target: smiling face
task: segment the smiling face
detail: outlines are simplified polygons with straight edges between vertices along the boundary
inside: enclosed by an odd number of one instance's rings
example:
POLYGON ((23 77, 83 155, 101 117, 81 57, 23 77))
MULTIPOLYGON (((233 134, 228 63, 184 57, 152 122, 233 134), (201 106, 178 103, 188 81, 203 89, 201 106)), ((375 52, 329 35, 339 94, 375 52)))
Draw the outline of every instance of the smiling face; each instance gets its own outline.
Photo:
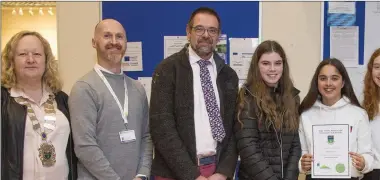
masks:
POLYGON ((373 63, 372 72, 372 78, 375 84, 380 87, 380 56, 379 56, 375 58, 373 63))
POLYGON ((122 25, 118 22, 114 20, 110 19, 106 19, 99 23, 96 28, 95 35, 93 39, 93 47, 96 48, 98 55, 100 59, 109 63, 120 63, 122 58, 123 58, 126 50, 126 46, 127 40, 125 31, 122 25))
POLYGON ((206 13, 199 13, 195 15, 193 19, 193 23, 191 27, 187 27, 187 37, 189 40, 192 48, 197 54, 199 56, 204 59, 209 59, 211 56, 218 42, 219 36, 220 35, 219 24, 217 18, 213 15, 206 13))
POLYGON ((46 57, 42 43, 36 36, 31 35, 27 35, 20 39, 15 49, 15 54, 14 58, 15 68, 16 79, 19 81, 27 81, 33 79, 41 79, 45 71, 45 67, 46 57))
POLYGON ((264 82, 270 87, 275 87, 282 76, 283 70, 283 60, 278 53, 274 52, 269 52, 271 53, 266 53, 262 55, 260 59, 258 64, 261 76, 264 82))
POLYGON ((334 104, 340 99, 342 95, 341 91, 344 85, 344 82, 342 76, 337 69, 333 65, 327 64, 320 71, 318 77, 318 90, 322 98, 322 103, 326 105, 330 106, 334 104))

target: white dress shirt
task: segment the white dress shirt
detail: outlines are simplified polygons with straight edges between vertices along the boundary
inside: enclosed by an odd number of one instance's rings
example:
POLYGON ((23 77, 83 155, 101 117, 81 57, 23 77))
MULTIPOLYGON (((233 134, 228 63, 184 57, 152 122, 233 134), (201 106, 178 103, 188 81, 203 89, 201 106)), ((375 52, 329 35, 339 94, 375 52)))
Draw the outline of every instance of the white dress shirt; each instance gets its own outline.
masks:
MULTIPOLYGON (((50 167, 44 167, 39 157, 39 153, 38 149, 42 143, 41 135, 34 131, 32 123, 28 115, 26 117, 25 130, 24 147, 23 170, 23 180, 67 180, 69 171, 68 163, 66 155, 66 149, 69 136, 70 132, 70 128, 68 120, 66 117, 57 107, 56 101, 54 101, 54 105, 56 112, 56 119, 55 126, 56 124, 56 129, 47 134, 47 141, 53 143, 56 153, 56 162, 54 166, 50 167)), ((48 100, 49 96, 49 89, 43 87, 43 95, 39 103, 37 103, 31 98, 25 94, 21 89, 11 88, 10 93, 11 97, 22 97, 27 99, 31 105, 40 124, 43 129, 44 119, 45 113, 43 104, 48 100)))
MULTIPOLYGON (((202 60, 189 45, 189 58, 193 73, 193 81, 194 103, 194 121, 195 125, 196 145, 197 155, 204 155, 215 154, 216 152, 217 141, 213 139, 208 113, 206 107, 205 101, 201 84, 200 73, 200 69, 199 65, 196 61, 202 60)), ((220 102, 219 95, 216 83, 217 74, 216 65, 213 56, 208 60, 212 63, 207 67, 210 73, 213 87, 218 106, 220 109, 220 102)))

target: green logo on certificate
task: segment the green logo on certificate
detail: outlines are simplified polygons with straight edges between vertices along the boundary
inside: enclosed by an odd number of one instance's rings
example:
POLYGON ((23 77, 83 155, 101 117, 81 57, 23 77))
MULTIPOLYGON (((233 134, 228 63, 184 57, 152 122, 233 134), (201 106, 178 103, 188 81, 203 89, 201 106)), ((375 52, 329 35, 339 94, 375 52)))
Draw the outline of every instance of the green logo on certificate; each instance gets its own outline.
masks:
POLYGON ((326 165, 323 165, 319 168, 322 169, 329 169, 331 168, 326 165))
POLYGON ((345 170, 345 165, 340 163, 339 162, 336 166, 336 171, 339 173, 343 173, 345 170))
POLYGON ((334 135, 328 135, 327 139, 328 137, 328 144, 333 144, 334 142, 334 135))

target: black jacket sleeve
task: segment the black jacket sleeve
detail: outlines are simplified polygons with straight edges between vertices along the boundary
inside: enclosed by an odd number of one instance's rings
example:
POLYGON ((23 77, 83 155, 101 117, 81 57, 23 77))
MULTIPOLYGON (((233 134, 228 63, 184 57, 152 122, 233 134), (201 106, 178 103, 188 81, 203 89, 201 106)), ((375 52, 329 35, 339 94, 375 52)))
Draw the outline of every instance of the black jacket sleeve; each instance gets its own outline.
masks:
MULTIPOLYGON (((301 146, 299 136, 299 134, 297 130, 295 133, 294 131, 294 137, 291 144, 290 154, 289 154, 287 166, 284 173, 285 173, 285 175, 284 180, 293 180, 298 179, 299 174, 299 170, 298 165, 302 152, 301 150, 301 146)), ((296 103, 297 109, 298 109, 300 102, 300 98, 298 95, 294 98, 296 98, 296 103)))
POLYGON ((178 180, 189 179, 196 179, 200 174, 198 167, 192 160, 176 128, 175 117, 174 98, 173 94, 175 93, 174 80, 174 71, 167 70, 164 64, 160 64, 157 68, 153 76, 150 105, 150 131, 152 140, 154 144, 155 150, 159 152, 172 172, 178 180))
POLYGON ((294 137, 291 145, 290 154, 288 160, 287 166, 284 173, 284 180, 294 180, 298 179, 299 172, 298 165, 301 154, 301 150, 300 143, 299 134, 295 132, 294 137))
POLYGON ((234 70, 230 69, 230 75, 225 82, 230 85, 227 85, 228 93, 226 88, 224 94, 224 101, 226 101, 222 104, 224 107, 225 119, 223 120, 229 122, 226 131, 228 139, 226 147, 224 147, 220 154, 219 161, 216 168, 216 173, 222 174, 226 176, 230 179, 233 179, 237 163, 238 156, 236 146, 236 139, 233 131, 235 120, 236 113, 235 108, 238 91, 238 76, 234 70))
POLYGON ((237 162, 237 155, 236 148, 236 144, 234 136, 231 136, 227 146, 228 146, 226 150, 227 151, 222 152, 221 156, 220 157, 219 162, 216 168, 216 173, 219 173, 224 175, 231 179, 233 179, 234 174, 237 162))
POLYGON ((66 117, 67 118, 70 125, 70 133, 68 139, 66 150, 66 154, 69 166, 69 169, 68 180, 76 180, 77 178, 77 158, 75 154, 74 148, 74 144, 73 140, 72 135, 71 123, 69 110, 68 103, 68 96, 65 92, 61 91, 56 94, 56 100, 58 107, 58 108, 66 117))
POLYGON ((246 97, 243 110, 240 113, 238 117, 242 123, 237 122, 235 125, 235 133, 237 144, 238 153, 239 153, 241 161, 240 170, 244 171, 251 179, 260 180, 278 180, 273 170, 267 161, 264 157, 261 149, 259 145, 260 138, 259 137, 258 121, 254 113, 252 113, 253 109, 250 106, 249 100, 246 97))

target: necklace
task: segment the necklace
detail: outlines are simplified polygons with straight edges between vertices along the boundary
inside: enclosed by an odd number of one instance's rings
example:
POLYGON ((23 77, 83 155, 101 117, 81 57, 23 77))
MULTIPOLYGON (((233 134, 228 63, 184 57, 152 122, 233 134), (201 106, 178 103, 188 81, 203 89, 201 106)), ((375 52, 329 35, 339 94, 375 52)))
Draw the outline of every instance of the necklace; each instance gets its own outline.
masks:
POLYGON ((29 117, 32 123, 33 129, 36 133, 40 135, 42 142, 38 150, 39 154, 39 157, 44 167, 50 167, 54 165, 56 161, 56 154, 54 145, 49 141, 48 143, 47 138, 48 133, 52 132, 52 130, 47 132, 45 127, 54 126, 55 126, 56 114, 56 112, 54 106, 54 98, 55 98, 53 94, 50 94, 48 100, 43 104, 45 113, 45 117, 44 130, 42 131, 41 125, 35 114, 35 113, 27 99, 22 97, 16 97, 14 100, 20 104, 28 106, 27 107, 27 114, 29 117))

